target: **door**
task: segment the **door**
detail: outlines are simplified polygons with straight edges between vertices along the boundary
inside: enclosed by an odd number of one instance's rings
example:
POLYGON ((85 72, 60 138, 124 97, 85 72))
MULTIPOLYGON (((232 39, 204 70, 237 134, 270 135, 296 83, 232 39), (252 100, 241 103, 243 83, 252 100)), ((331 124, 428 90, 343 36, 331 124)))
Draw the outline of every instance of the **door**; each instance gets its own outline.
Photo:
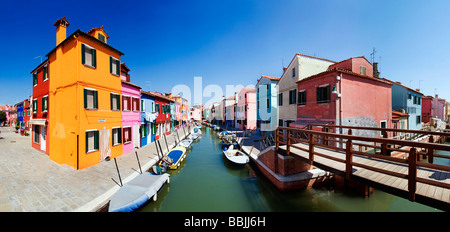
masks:
POLYGON ((140 146, 140 136, 139 131, 140 125, 138 124, 134 124, 133 127, 132 131, 133 135, 132 134, 133 145, 133 149, 140 146))
POLYGON ((40 143, 41 149, 42 151, 46 151, 46 127, 44 126, 39 126, 40 128, 40 143))
POLYGON ((105 130, 100 130, 99 135, 100 139, 99 143, 100 149, 100 161, 102 161, 111 156, 111 152, 110 143, 111 142, 110 131, 109 129, 103 129, 105 130))

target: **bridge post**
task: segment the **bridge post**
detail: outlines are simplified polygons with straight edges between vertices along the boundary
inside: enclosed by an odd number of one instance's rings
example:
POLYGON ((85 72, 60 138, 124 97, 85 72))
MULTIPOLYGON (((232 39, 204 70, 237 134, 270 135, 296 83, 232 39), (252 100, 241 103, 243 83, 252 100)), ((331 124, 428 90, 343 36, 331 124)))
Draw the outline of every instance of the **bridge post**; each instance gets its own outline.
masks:
POLYGON ((313 165, 314 157, 314 134, 311 133, 309 137, 309 159, 310 165, 313 165))
POLYGON ((276 137, 275 138, 276 150, 278 153, 279 145, 279 129, 277 128, 275 133, 276 137))
POLYGON ((346 176, 346 180, 350 180, 350 177, 352 173, 352 142, 349 138, 346 143, 346 176))
MULTIPOLYGON (((433 163, 434 159, 433 154, 434 156, 434 149, 432 148, 428 148, 427 157, 428 155, 428 161, 429 163, 433 163)), ((432 135, 430 135, 429 139, 429 143, 434 143, 434 139, 432 135)))
POLYGON ((417 163, 416 156, 416 150, 415 148, 411 148, 409 153, 408 162, 409 169, 408 174, 408 184, 409 200, 411 201, 415 201, 415 196, 417 181, 416 183, 417 176, 417 172, 416 161, 417 163))

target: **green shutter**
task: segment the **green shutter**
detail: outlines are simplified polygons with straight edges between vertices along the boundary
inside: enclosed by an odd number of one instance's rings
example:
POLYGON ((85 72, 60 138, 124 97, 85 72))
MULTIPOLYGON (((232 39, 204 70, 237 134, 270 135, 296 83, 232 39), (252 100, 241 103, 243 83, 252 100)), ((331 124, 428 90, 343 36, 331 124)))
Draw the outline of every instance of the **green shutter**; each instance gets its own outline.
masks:
POLYGON ((121 106, 120 108, 121 105, 120 100, 120 95, 116 95, 117 101, 117 109, 120 110, 121 110, 121 106))
POLYGON ((92 49, 92 66, 95 67, 96 67, 96 50, 94 49, 92 49))
POLYGON ((41 101, 41 111, 44 111, 45 110, 44 103, 45 97, 43 97, 41 101))
POLYGON ((87 89, 84 89, 84 107, 86 110, 87 106, 87 89))
POLYGON ((114 109, 113 104, 113 100, 114 96, 111 92, 110 95, 110 107, 112 111, 114 109))
POLYGON ((112 65, 113 59, 110 55, 110 73, 112 73, 112 65))
POLYGON ((99 148, 99 131, 94 131, 94 149, 98 150, 99 148))
POLYGON ((93 91, 94 95, 94 109, 98 109, 98 91, 93 91))
POLYGON ((326 94, 327 98, 326 96, 326 101, 329 102, 331 98, 331 92, 330 91, 331 89, 329 84, 326 88, 326 94))
POLYGON ((85 139, 86 144, 85 142, 86 149, 86 154, 88 151, 88 132, 86 132, 85 135, 86 138, 85 139))
POLYGON ((81 48, 82 57, 82 64, 85 64, 85 46, 83 43, 81 47, 82 49, 81 48))
POLYGON ((122 143, 122 128, 118 128, 118 141, 119 139, 118 143, 122 143))
POLYGON ((116 72, 117 70, 116 74, 120 76, 120 61, 118 60, 116 60, 116 72))
POLYGON ((117 129, 112 129, 112 131, 111 136, 112 134, 111 139, 111 146, 115 145, 114 144, 114 130, 115 130, 117 129))

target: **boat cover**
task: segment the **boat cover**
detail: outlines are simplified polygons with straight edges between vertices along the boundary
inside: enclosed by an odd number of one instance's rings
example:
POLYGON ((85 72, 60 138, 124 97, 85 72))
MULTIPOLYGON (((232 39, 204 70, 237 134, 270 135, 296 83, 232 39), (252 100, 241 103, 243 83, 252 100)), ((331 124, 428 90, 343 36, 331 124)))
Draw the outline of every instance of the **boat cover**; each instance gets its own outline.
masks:
POLYGON ((130 212, 140 207, 141 206, 157 193, 157 192, 164 184, 170 176, 169 174, 165 173, 161 175, 155 175, 149 172, 145 172, 132 180, 123 185, 112 197, 110 201, 109 208, 109 212, 130 212))

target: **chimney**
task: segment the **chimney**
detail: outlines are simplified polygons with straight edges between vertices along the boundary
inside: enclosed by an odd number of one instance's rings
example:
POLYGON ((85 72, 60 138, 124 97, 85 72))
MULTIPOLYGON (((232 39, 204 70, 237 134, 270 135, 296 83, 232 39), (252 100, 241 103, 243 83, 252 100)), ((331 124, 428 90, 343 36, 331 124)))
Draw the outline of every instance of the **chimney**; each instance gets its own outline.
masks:
POLYGON ((373 65, 373 77, 379 78, 379 74, 380 74, 378 71, 378 62, 374 62, 373 65))
POLYGON ((70 25, 68 21, 67 21, 65 17, 62 18, 57 20, 54 24, 54 26, 58 27, 56 29, 56 46, 57 46, 63 41, 66 39, 66 28, 70 25))

